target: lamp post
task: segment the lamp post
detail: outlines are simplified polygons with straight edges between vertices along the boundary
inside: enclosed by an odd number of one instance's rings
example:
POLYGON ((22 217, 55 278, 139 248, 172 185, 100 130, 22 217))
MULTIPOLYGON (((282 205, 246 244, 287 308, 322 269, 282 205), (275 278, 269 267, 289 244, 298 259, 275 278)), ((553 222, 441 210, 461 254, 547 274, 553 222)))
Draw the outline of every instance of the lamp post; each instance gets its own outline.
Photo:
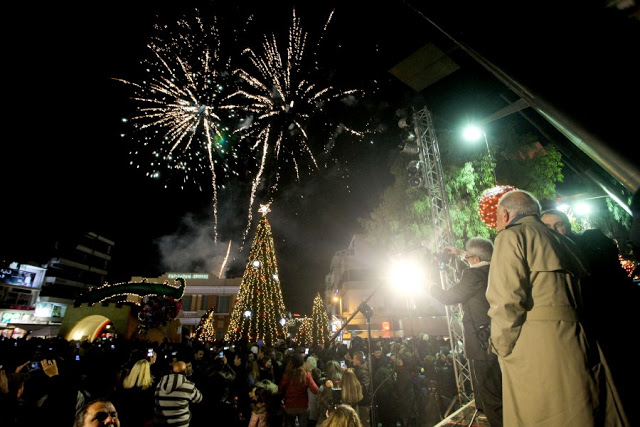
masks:
POLYGON ((490 150, 488 143, 488 139, 485 131, 481 128, 475 125, 467 125, 463 130, 463 136, 465 140, 470 141, 478 141, 483 136, 491 165, 494 178, 494 184, 497 184, 497 180, 495 172, 495 168, 493 168, 493 164, 494 162, 490 150))
MULTIPOLYGON (((339 313, 337 313, 339 317, 342 317, 342 297, 338 295, 334 295, 333 298, 333 302, 337 304, 338 312, 339 313)), ((335 313, 335 308, 334 311, 335 313)))

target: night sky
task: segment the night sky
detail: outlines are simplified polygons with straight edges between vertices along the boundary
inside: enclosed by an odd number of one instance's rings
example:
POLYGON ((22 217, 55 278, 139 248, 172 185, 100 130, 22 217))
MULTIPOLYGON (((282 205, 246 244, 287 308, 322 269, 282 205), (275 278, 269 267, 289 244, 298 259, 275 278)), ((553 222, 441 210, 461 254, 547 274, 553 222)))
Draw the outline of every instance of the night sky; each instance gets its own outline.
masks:
MULTIPOLYGON (((552 100, 606 140, 614 150, 624 150, 638 111, 633 105, 638 99, 638 66, 632 64, 630 47, 635 39, 637 53, 638 20, 621 18, 624 12, 595 6, 592 11, 581 5, 561 11, 550 2, 524 2, 484 5, 473 2, 430 2, 429 8, 400 1, 372 2, 338 1, 319 62, 339 83, 377 89, 376 95, 368 98, 349 114, 357 118, 375 117, 372 121, 383 132, 336 148, 340 161, 300 180, 282 183, 269 215, 275 240, 285 303, 292 311, 310 312, 313 295, 322 288, 333 253, 346 248, 354 233, 361 231, 357 220, 373 210, 385 185, 390 184, 389 165, 398 148, 394 110, 407 105, 427 106, 433 115, 436 128, 454 128, 462 119, 486 117, 505 105, 504 96, 515 101, 514 93, 469 57, 455 41, 469 44, 538 94, 552 100), (426 42, 434 42, 462 66, 455 73, 417 94, 387 71, 426 42)), ((112 266, 113 281, 197 268, 214 270, 211 259, 221 251, 211 246, 211 194, 196 187, 164 189, 164 183, 150 179, 130 165, 131 140, 120 136, 126 130, 121 120, 130 112, 128 89, 112 79, 140 76, 140 62, 155 23, 167 22, 193 10, 218 11, 222 26, 234 26, 234 14, 216 2, 115 1, 70 4, 14 5, 6 16, 13 26, 5 57, 5 105, 9 112, 2 150, 3 234, 2 255, 26 261, 45 253, 47 242, 75 229, 98 232, 115 241, 112 266)), ((244 12, 255 9, 255 20, 248 32, 257 37, 273 31, 285 35, 291 20, 291 3, 277 2, 229 2, 244 12), (278 3, 268 8, 264 3, 278 3)), ((332 8, 328 2, 304 2, 295 8, 304 28, 315 41, 332 8)), ((237 240, 238 223, 246 213, 247 203, 227 198, 219 204, 223 241, 237 240)), ((236 254, 235 268, 241 274, 246 255, 236 254)))

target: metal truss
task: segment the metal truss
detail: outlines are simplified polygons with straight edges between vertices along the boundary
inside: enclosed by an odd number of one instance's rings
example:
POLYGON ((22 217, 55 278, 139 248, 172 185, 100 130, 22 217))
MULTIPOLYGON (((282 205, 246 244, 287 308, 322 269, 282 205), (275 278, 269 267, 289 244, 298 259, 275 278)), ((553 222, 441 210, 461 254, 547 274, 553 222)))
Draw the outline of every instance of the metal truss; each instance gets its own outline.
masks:
MULTIPOLYGON (((435 252, 441 252, 444 246, 455 246, 455 240, 451 224, 451 220, 443 176, 439 148, 430 112, 426 107, 413 113, 413 124, 421 167, 419 168, 422 172, 422 185, 427 190, 435 238, 435 252)), ((458 343, 464 343, 463 332, 457 333, 463 328, 456 328, 455 324, 462 315, 462 307, 460 303, 456 306, 445 305, 452 353, 460 406, 470 402, 473 398, 471 377, 468 359, 460 357, 458 343)), ((440 262, 440 278, 442 289, 448 289, 457 282, 457 273, 455 267, 440 262)))

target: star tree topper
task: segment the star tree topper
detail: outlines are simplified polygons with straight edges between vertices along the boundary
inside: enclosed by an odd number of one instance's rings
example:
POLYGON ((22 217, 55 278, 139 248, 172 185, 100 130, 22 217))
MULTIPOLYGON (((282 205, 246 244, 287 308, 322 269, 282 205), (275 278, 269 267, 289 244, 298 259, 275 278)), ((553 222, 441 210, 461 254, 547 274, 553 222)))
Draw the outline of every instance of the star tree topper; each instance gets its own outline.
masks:
POLYGON ((269 207, 270 204, 266 204, 266 205, 261 204, 259 209, 258 211, 264 216, 266 216, 267 213, 271 212, 270 208, 269 207))

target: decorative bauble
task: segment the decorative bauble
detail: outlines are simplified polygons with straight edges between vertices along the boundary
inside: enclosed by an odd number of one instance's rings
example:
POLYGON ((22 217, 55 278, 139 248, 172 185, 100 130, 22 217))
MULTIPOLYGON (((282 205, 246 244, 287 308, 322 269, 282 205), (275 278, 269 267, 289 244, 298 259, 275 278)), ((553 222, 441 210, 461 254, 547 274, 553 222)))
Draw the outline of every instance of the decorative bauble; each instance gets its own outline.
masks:
POLYGON ((497 227, 496 223, 497 217, 497 205, 501 197, 508 192, 516 189, 515 187, 508 185, 501 185, 503 186, 498 186, 485 190, 481 196, 479 201, 479 205, 478 209, 481 220, 491 228, 496 229, 497 227))

